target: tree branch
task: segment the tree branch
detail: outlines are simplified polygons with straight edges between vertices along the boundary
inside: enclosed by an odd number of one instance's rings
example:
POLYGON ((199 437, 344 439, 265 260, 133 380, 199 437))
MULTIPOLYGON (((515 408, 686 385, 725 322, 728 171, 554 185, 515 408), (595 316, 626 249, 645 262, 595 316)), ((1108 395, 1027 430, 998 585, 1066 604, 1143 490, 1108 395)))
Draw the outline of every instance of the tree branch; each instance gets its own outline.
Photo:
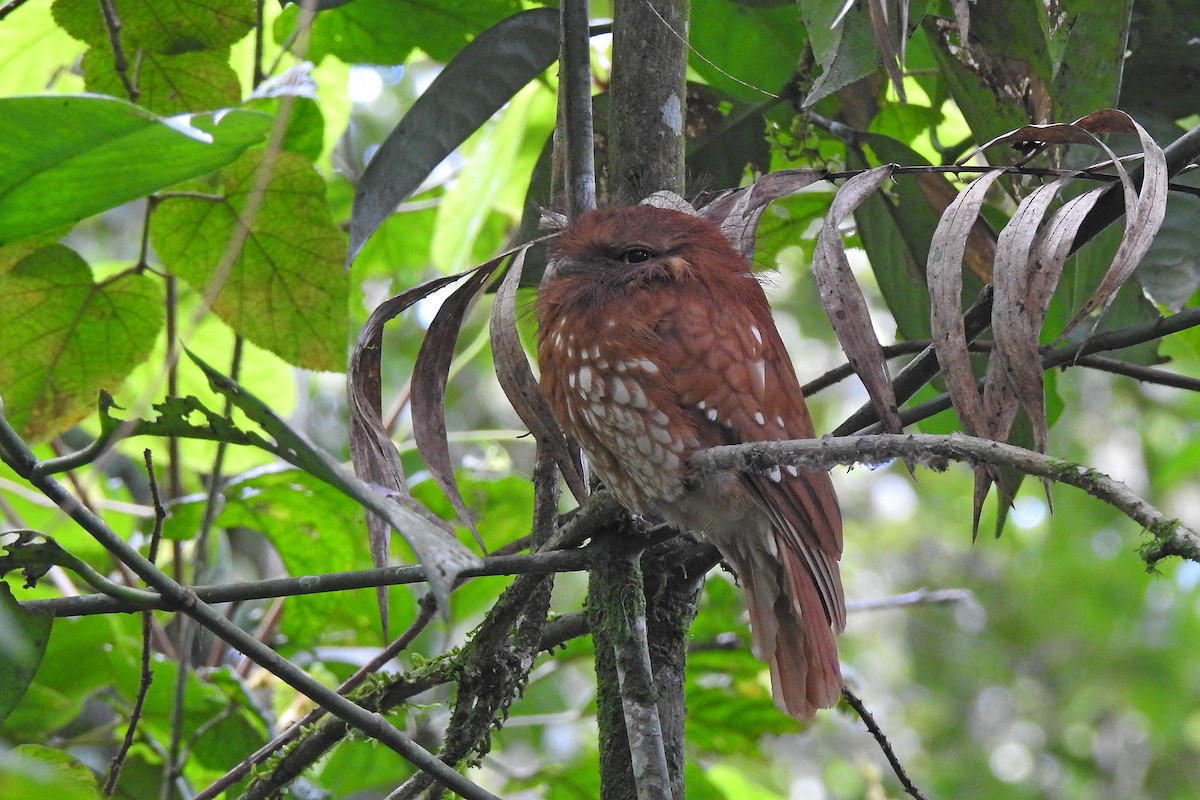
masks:
POLYGON ((1150 569, 1167 556, 1179 556, 1200 563, 1200 536, 1177 520, 1168 518, 1124 484, 1097 470, 1008 444, 955 433, 948 436, 924 434, 896 434, 769 442, 714 447, 693 456, 691 462, 692 477, 701 477, 720 470, 765 471, 772 467, 790 464, 820 469, 859 463, 876 466, 898 458, 939 471, 946 470, 948 461, 962 461, 970 464, 1008 467, 1024 473, 1077 487, 1117 509, 1145 528, 1154 539, 1141 550, 1142 557, 1150 569))

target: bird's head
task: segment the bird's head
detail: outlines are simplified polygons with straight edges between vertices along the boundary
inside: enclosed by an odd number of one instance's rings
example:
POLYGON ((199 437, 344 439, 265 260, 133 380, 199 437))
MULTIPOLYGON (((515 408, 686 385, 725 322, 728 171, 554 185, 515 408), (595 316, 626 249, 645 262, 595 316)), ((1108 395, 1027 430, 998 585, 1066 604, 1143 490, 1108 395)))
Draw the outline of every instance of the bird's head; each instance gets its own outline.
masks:
POLYGON ((715 295, 734 289, 732 285, 754 279, 748 267, 716 225, 700 217, 671 209, 642 205, 594 210, 582 215, 564 230, 553 247, 542 289, 543 293, 559 303, 591 302, 628 295, 649 288, 669 288, 671 284, 697 282, 715 295))

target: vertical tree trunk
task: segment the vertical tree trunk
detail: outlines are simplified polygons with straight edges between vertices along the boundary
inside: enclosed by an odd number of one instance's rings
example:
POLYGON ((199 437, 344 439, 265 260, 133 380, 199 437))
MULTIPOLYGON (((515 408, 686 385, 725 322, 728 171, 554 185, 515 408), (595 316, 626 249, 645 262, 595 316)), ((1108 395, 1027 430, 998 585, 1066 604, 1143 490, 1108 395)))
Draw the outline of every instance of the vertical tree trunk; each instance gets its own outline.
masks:
POLYGON ((668 190, 682 194, 684 187, 684 119, 686 111, 686 77, 689 0, 614 0, 613 63, 610 88, 611 108, 609 159, 609 184, 615 203, 632 203, 655 191, 668 190))
MULTIPOLYGON (((640 775, 642 797, 684 798, 684 670, 687 630, 694 615, 699 582, 680 567, 675 546, 657 548, 643 560, 641 571, 616 556, 619 548, 641 546, 612 537, 605 545, 615 557, 591 573, 589 608, 597 654, 598 708, 601 756, 601 791, 603 800, 633 800, 638 797, 640 775), (632 591, 644 596, 653 683, 652 697, 645 698, 655 705, 670 786, 646 785, 645 772, 630 755, 630 738, 621 693, 617 659, 612 652, 612 626, 621 622, 609 616, 624 606, 619 595, 632 591)), ((686 86, 688 0, 615 0, 614 11, 613 67, 610 87, 611 107, 607 178, 612 204, 634 203, 653 191, 668 190, 681 194, 684 189, 684 125, 686 86)))

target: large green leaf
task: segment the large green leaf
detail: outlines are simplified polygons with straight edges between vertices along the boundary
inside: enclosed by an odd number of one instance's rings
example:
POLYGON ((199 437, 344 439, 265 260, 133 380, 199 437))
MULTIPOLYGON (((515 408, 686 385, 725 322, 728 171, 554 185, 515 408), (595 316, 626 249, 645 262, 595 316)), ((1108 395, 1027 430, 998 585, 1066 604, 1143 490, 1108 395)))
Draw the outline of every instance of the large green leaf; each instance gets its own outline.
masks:
MULTIPOLYGON (((114 0, 113 4, 121 22, 121 40, 128 54, 138 50, 155 53, 172 54, 227 47, 241 40, 255 26, 254 0, 114 0)), ((55 0, 53 7, 54 17, 61 27, 73 36, 95 47, 111 48, 109 31, 102 14, 101 4, 90 0, 55 0)))
POLYGON ((64 750, 36 744, 23 744, 11 749, 6 748, 0 752, 0 796, 11 798, 53 797, 57 800, 94 800, 101 796, 95 775, 89 767, 64 750))
MULTIPOLYGON (((406 0, 357 0, 334 8, 328 8, 317 15, 312 26, 308 56, 317 63, 330 54, 345 62, 384 65, 404 64, 414 49, 419 49, 437 61, 447 62, 475 36, 486 29, 521 10, 522 4, 516 0, 441 0, 435 3, 406 0)), ((300 18, 300 4, 292 4, 277 19, 274 29, 276 40, 282 42, 292 34, 300 18)))
POLYGON ((59 433, 94 409, 98 392, 103 389, 115 391, 126 375, 147 357, 163 324, 162 291, 158 282, 144 275, 127 273, 95 285, 88 265, 73 251, 60 245, 47 246, 20 260, 12 270, 0 274, 0 330, 4 331, 0 353, 0 389, 9 421, 27 438, 40 439, 59 433))
POLYGON ((1054 101, 1054 117, 1056 121, 1070 121, 1101 108, 1116 107, 1122 82, 1122 73, 1127 56, 1127 45, 1133 0, 1115 0, 1098 4, 1089 0, 1066 0, 1061 4, 1060 19, 1050 21, 1051 28, 1048 32, 1052 54, 1060 50, 1054 43, 1061 42, 1061 60, 1056 63, 1052 94, 1054 101))
MULTIPOLYGON (((150 52, 142 55, 139 62, 137 84, 139 105, 163 115, 207 111, 237 105, 241 98, 241 87, 237 74, 229 64, 228 49, 168 55, 150 52)), ((115 69, 111 46, 89 48, 81 62, 87 91, 123 97, 125 90, 115 69)))
POLYGON ((693 0, 689 36, 692 48, 689 64, 708 84, 744 101, 761 102, 768 98, 763 92, 780 93, 795 71, 807 38, 794 4, 772 8, 736 5, 724 0, 693 0))
POLYGON ((242 336, 297 366, 321 370, 343 370, 346 356, 348 282, 343 270, 346 250, 345 236, 332 221, 326 200, 324 180, 305 158, 286 151, 274 155, 273 164, 266 164, 263 151, 252 151, 219 173, 215 181, 222 198, 176 197, 165 201, 154 215, 150 238, 167 269, 213 299, 213 310, 242 336), (261 168, 271 169, 258 198, 255 185, 261 168))
POLYGON ((202 117, 162 118, 132 104, 111 97, 85 96, 36 96, 0 99, 0 118, 5 122, 0 135, 0 245, 61 227, 184 180, 204 175, 233 161, 248 147, 263 140, 272 118, 255 112, 233 111, 202 117))

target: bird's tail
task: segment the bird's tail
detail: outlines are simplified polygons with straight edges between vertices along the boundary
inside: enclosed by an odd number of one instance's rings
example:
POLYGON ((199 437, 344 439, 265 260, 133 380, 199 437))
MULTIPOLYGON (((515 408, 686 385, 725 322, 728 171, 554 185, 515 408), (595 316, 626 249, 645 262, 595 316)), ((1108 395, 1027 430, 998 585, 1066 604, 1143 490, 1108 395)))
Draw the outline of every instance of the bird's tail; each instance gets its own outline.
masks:
MULTIPOLYGON (((774 701, 781 710, 801 721, 810 721, 819 709, 832 707, 838 702, 843 684, 833 628, 812 576, 798 553, 774 539, 776 533, 771 531, 773 553, 741 553, 753 560, 752 564, 733 563, 746 594, 750 615, 754 655, 769 665, 774 701)), ((836 560, 828 559, 835 581, 838 573, 836 560)))

